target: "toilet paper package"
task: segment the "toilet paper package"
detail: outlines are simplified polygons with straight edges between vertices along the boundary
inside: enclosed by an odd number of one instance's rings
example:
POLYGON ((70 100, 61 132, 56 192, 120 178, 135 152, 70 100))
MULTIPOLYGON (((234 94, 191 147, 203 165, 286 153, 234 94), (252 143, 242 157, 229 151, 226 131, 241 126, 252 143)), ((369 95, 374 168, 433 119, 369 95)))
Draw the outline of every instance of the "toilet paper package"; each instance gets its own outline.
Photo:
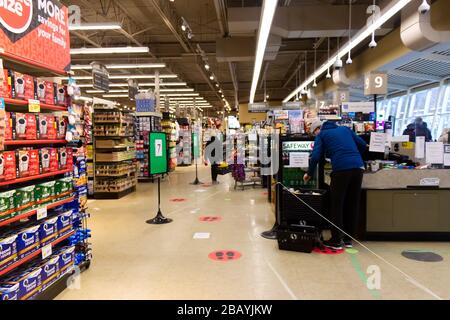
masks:
POLYGON ((35 201, 40 203, 42 202, 49 201, 49 198, 53 198, 55 195, 55 187, 56 181, 52 181, 44 183, 43 183, 36 185, 34 195, 35 193, 35 201))
POLYGON ((13 300, 18 300, 19 298, 19 285, 18 283, 14 284, 8 284, 0 283, 0 301, 13 300))
POLYGON ((42 148, 39 150, 40 154, 40 159, 41 171, 42 173, 46 173, 50 172, 57 171, 59 170, 58 151, 56 148, 42 148))
POLYGON ((46 114, 39 114, 38 119, 38 129, 39 139, 47 139, 52 140, 57 138, 57 131, 55 119, 55 116, 46 114))
POLYGON ((17 177, 25 177, 32 176, 41 174, 40 172, 39 149, 31 149, 29 150, 17 150, 17 157, 16 161, 18 165, 17 166, 17 177))
POLYGON ((15 215, 14 213, 16 209, 15 206, 15 190, 12 190, 4 192, 0 192, 0 221, 2 221, 11 218, 15 215))
POLYGON ((69 233, 73 230, 72 219, 72 214, 73 214, 72 210, 70 210, 58 215, 57 225, 58 233, 59 237, 63 236, 69 233))
POLYGON ((75 247, 73 246, 67 246, 69 247, 64 247, 55 252, 55 253, 59 258, 59 267, 61 276, 73 269, 75 254, 75 247))
POLYGON ((0 271, 5 269, 17 261, 17 245, 16 241, 17 239, 17 235, 10 235, 2 238, 0 236, 0 271))
POLYGON ((31 99, 35 99, 35 92, 34 79, 32 76, 12 71, 14 72, 10 72, 11 78, 12 94, 12 98, 17 99, 21 99, 26 100, 31 99))
POLYGON ((40 239, 41 247, 43 247, 49 244, 55 240, 58 236, 58 226, 57 228, 58 217, 53 217, 42 222, 39 227, 39 235, 40 239))
POLYGON ((4 152, 0 152, 0 181, 6 181, 16 179, 17 174, 16 167, 16 155, 14 151, 2 151, 4 152))
POLYGON ((33 185, 31 186, 25 187, 18 189, 15 190, 14 198, 15 202, 15 206, 18 211, 19 211, 25 208, 28 208, 35 203, 35 186, 33 185))
POLYGON ((55 104, 60 105, 67 105, 67 90, 66 86, 58 84, 55 84, 54 88, 55 96, 55 104))
POLYGON ((19 140, 37 140, 37 131, 38 115, 30 113, 12 113, 13 133, 13 138, 19 140))
POLYGON ((17 244, 18 260, 22 259, 38 250, 40 247, 40 240, 39 235, 40 225, 34 226, 29 226, 24 228, 17 232, 17 244))
POLYGON ((31 267, 20 272, 6 279, 5 283, 11 285, 19 285, 18 298, 20 300, 31 300, 42 291, 42 279, 41 274, 43 269, 39 267, 31 267))
POLYGON ((42 291, 44 290, 51 285, 58 279, 60 274, 59 269, 59 256, 54 256, 54 255, 49 258, 42 261, 38 261, 35 266, 39 268, 41 268, 41 273, 42 291))

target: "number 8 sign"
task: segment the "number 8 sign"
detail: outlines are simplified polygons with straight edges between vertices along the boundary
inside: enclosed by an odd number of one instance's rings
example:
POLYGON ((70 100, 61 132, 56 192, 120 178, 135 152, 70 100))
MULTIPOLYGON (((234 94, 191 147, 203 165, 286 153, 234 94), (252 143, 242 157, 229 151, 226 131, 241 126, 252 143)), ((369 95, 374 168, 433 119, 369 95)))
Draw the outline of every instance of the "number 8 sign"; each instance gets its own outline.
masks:
POLYGON ((388 80, 387 75, 386 73, 376 72, 372 72, 365 75, 365 79, 364 94, 367 95, 384 95, 388 93, 388 88, 387 84, 388 80))

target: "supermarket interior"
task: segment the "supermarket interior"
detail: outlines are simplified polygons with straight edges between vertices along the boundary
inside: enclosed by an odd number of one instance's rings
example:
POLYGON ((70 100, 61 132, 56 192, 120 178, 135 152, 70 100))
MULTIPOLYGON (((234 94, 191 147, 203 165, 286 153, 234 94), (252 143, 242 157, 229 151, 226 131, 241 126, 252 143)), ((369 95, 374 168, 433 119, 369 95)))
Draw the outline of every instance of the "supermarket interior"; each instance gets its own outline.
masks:
POLYGON ((0 4, 0 300, 450 300, 450 0, 435 0, 12 0, 0 4))

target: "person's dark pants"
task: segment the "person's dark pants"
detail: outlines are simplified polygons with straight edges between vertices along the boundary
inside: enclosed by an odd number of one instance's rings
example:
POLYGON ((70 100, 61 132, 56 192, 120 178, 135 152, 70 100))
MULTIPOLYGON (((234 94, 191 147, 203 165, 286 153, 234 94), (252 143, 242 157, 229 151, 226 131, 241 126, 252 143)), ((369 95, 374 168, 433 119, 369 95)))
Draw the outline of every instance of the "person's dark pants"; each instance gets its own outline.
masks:
MULTIPOLYGON (((353 235, 357 224, 357 220, 359 216, 359 208, 361 192, 361 188, 363 177, 363 169, 353 169, 353 170, 334 172, 331 175, 331 181, 330 190, 331 196, 330 219, 336 226, 343 230, 348 234, 353 235)), ((332 226, 332 242, 339 242, 344 239, 348 239, 348 236, 344 235, 341 231, 332 226)))
POLYGON ((218 166, 220 165, 216 164, 211 164, 211 173, 212 181, 215 182, 217 181, 218 171, 218 166))

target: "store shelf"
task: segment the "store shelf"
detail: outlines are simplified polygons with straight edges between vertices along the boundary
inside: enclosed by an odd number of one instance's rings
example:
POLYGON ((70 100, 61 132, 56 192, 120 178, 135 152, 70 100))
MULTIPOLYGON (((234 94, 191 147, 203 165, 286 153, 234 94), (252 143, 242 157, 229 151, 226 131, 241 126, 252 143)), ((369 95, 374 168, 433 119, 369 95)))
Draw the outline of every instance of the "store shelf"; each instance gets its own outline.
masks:
POLYGON ((16 184, 29 181, 36 180, 48 177, 50 177, 62 174, 68 173, 72 171, 72 169, 67 169, 65 170, 61 170, 47 173, 38 175, 10 180, 0 182, 0 187, 3 186, 16 184))
POLYGON ((154 112, 136 112, 136 116, 139 117, 143 116, 150 117, 148 116, 158 117, 162 118, 162 113, 154 112))
POLYGON ((68 142, 65 140, 12 140, 8 141, 5 141, 4 145, 6 146, 25 145, 35 145, 54 144, 65 144, 68 142))
MULTIPOLYGON (((28 256, 16 262, 7 268, 1 271, 0 272, 0 277, 4 275, 18 267, 23 264, 27 262, 41 254, 42 249, 40 249, 28 256)), ((71 231, 71 232, 57 239, 51 243, 52 247, 73 235, 76 231, 71 231)))
MULTIPOLYGON (((68 73, 66 71, 48 67, 24 58, 20 56, 10 53, 4 52, 3 49, 0 53, 0 57, 4 59, 4 64, 8 64, 8 62, 26 67, 26 68, 30 74, 39 73, 40 76, 46 75, 50 75, 64 76, 68 73)), ((10 67, 12 66, 7 66, 10 67)), ((17 68, 12 68, 15 69, 17 68)))
POLYGON ((131 138, 135 136, 133 135, 125 135, 123 136, 93 136, 97 139, 114 139, 131 138))
MULTIPOLYGON (((69 109, 65 106, 51 105, 50 104, 40 103, 40 108, 42 109, 49 110, 62 111, 66 111, 69 109)), ((28 102, 29 101, 16 99, 4 98, 5 104, 10 105, 23 106, 27 106, 28 104, 28 102)))
POLYGON ((94 196, 93 194, 94 199, 119 199, 131 193, 136 191, 136 186, 134 186, 130 188, 120 192, 94 192, 94 196))
MULTIPOLYGON (((0 222, 0 227, 11 224, 12 223, 26 218, 34 215, 37 213, 37 209, 34 209, 28 212, 0 222)), ((75 200, 74 196, 46 205, 47 209, 51 209, 57 207, 66 203, 69 203, 75 200)))

